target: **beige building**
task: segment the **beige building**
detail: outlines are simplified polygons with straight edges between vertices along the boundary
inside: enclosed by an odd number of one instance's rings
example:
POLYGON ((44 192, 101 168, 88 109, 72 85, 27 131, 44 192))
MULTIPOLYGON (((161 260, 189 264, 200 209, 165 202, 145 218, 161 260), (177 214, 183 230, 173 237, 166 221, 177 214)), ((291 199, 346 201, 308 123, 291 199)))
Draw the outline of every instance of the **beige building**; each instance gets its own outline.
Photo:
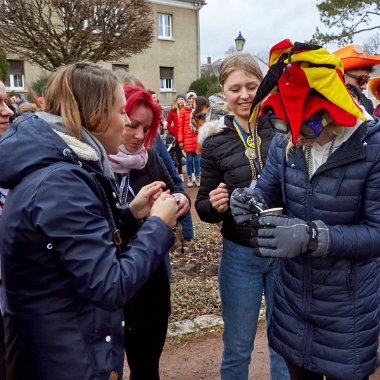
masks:
MULTIPOLYGON (((192 81, 200 77, 200 41, 199 12, 206 0, 151 0, 155 20, 154 37, 151 47, 140 54, 121 61, 113 62, 103 62, 104 66, 113 70, 122 68, 134 74, 141 79, 146 87, 157 92, 161 105, 169 105, 177 93, 186 91, 192 81)), ((28 62, 20 60, 8 53, 8 58, 10 65, 10 71, 8 80, 6 84, 8 92, 27 93, 27 83, 32 83, 43 74, 43 69, 28 62)))

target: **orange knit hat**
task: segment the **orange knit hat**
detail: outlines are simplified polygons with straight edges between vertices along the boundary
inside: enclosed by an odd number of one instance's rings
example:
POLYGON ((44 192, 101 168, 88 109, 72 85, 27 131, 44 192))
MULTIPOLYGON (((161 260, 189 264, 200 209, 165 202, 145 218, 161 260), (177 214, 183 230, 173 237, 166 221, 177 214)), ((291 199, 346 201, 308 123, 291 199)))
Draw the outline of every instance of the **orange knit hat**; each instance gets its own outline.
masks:
POLYGON ((358 44, 353 44, 345 46, 338 49, 333 53, 342 60, 345 71, 357 68, 364 67, 369 67, 374 66, 380 63, 380 56, 374 56, 368 55, 362 46, 358 44))

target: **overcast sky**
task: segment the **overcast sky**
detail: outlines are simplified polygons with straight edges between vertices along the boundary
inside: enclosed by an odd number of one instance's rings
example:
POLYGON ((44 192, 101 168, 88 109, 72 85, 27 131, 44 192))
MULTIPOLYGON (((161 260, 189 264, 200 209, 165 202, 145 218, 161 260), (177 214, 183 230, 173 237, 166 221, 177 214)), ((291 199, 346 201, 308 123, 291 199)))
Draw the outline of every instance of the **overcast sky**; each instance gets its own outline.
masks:
MULTIPOLYGON (((316 4, 316 0, 206 0, 207 4, 200 10, 201 63, 207 63, 207 57, 211 57, 212 61, 225 57, 225 53, 230 46, 234 46, 234 40, 238 35, 240 31, 246 40, 244 51, 263 57, 267 57, 270 48, 278 42, 289 37, 293 42, 298 41, 302 42, 311 38, 318 25, 322 31, 326 30, 319 18, 319 14, 316 4)), ((331 51, 336 50, 337 44, 326 47, 331 51)), ((364 43, 361 39, 357 38, 354 43, 364 43)))

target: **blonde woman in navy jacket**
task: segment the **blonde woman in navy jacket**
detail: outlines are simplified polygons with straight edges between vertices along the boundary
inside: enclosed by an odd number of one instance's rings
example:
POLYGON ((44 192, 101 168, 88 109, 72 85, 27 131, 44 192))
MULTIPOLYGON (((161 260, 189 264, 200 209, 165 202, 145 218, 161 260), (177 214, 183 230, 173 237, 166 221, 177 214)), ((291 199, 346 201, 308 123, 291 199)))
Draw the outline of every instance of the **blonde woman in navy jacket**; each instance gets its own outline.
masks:
POLYGON ((11 189, 3 212, 0 236, 3 276, 6 294, 4 315, 7 351, 7 380, 40 380, 53 378, 57 380, 96 380, 121 379, 124 359, 123 338, 124 325, 122 307, 161 263, 174 241, 172 227, 176 222, 177 205, 173 197, 165 193, 160 194, 163 183, 155 182, 143 188, 132 204, 123 209, 117 207, 115 181, 106 155, 117 152, 125 128, 130 122, 124 111, 126 101, 122 87, 112 72, 91 63, 75 63, 61 68, 51 76, 45 94, 46 112, 28 113, 19 118, 9 129, 0 142, 0 158, 3 169, 0 174, 0 187, 11 189), (138 219, 148 218, 124 251, 120 249, 121 238, 125 233, 121 228, 129 230, 139 227, 138 219), (121 213, 127 222, 122 226, 116 225, 121 213))

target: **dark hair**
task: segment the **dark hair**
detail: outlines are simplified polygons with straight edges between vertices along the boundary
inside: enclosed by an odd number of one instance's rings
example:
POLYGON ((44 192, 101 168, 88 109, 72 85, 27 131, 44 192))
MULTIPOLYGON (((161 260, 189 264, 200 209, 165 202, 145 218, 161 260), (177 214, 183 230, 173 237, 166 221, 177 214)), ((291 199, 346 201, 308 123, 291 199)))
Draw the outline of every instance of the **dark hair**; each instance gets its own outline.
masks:
POLYGON ((206 115, 204 111, 205 107, 209 108, 209 103, 207 99, 202 96, 200 96, 196 98, 196 107, 192 115, 192 118, 191 123, 195 126, 196 126, 198 121, 200 120, 204 120, 206 119, 206 115))
POLYGON ((209 103, 207 99, 206 98, 202 96, 198 96, 196 99, 196 107, 194 111, 194 113, 195 115, 201 112, 204 107, 209 107, 209 103))

